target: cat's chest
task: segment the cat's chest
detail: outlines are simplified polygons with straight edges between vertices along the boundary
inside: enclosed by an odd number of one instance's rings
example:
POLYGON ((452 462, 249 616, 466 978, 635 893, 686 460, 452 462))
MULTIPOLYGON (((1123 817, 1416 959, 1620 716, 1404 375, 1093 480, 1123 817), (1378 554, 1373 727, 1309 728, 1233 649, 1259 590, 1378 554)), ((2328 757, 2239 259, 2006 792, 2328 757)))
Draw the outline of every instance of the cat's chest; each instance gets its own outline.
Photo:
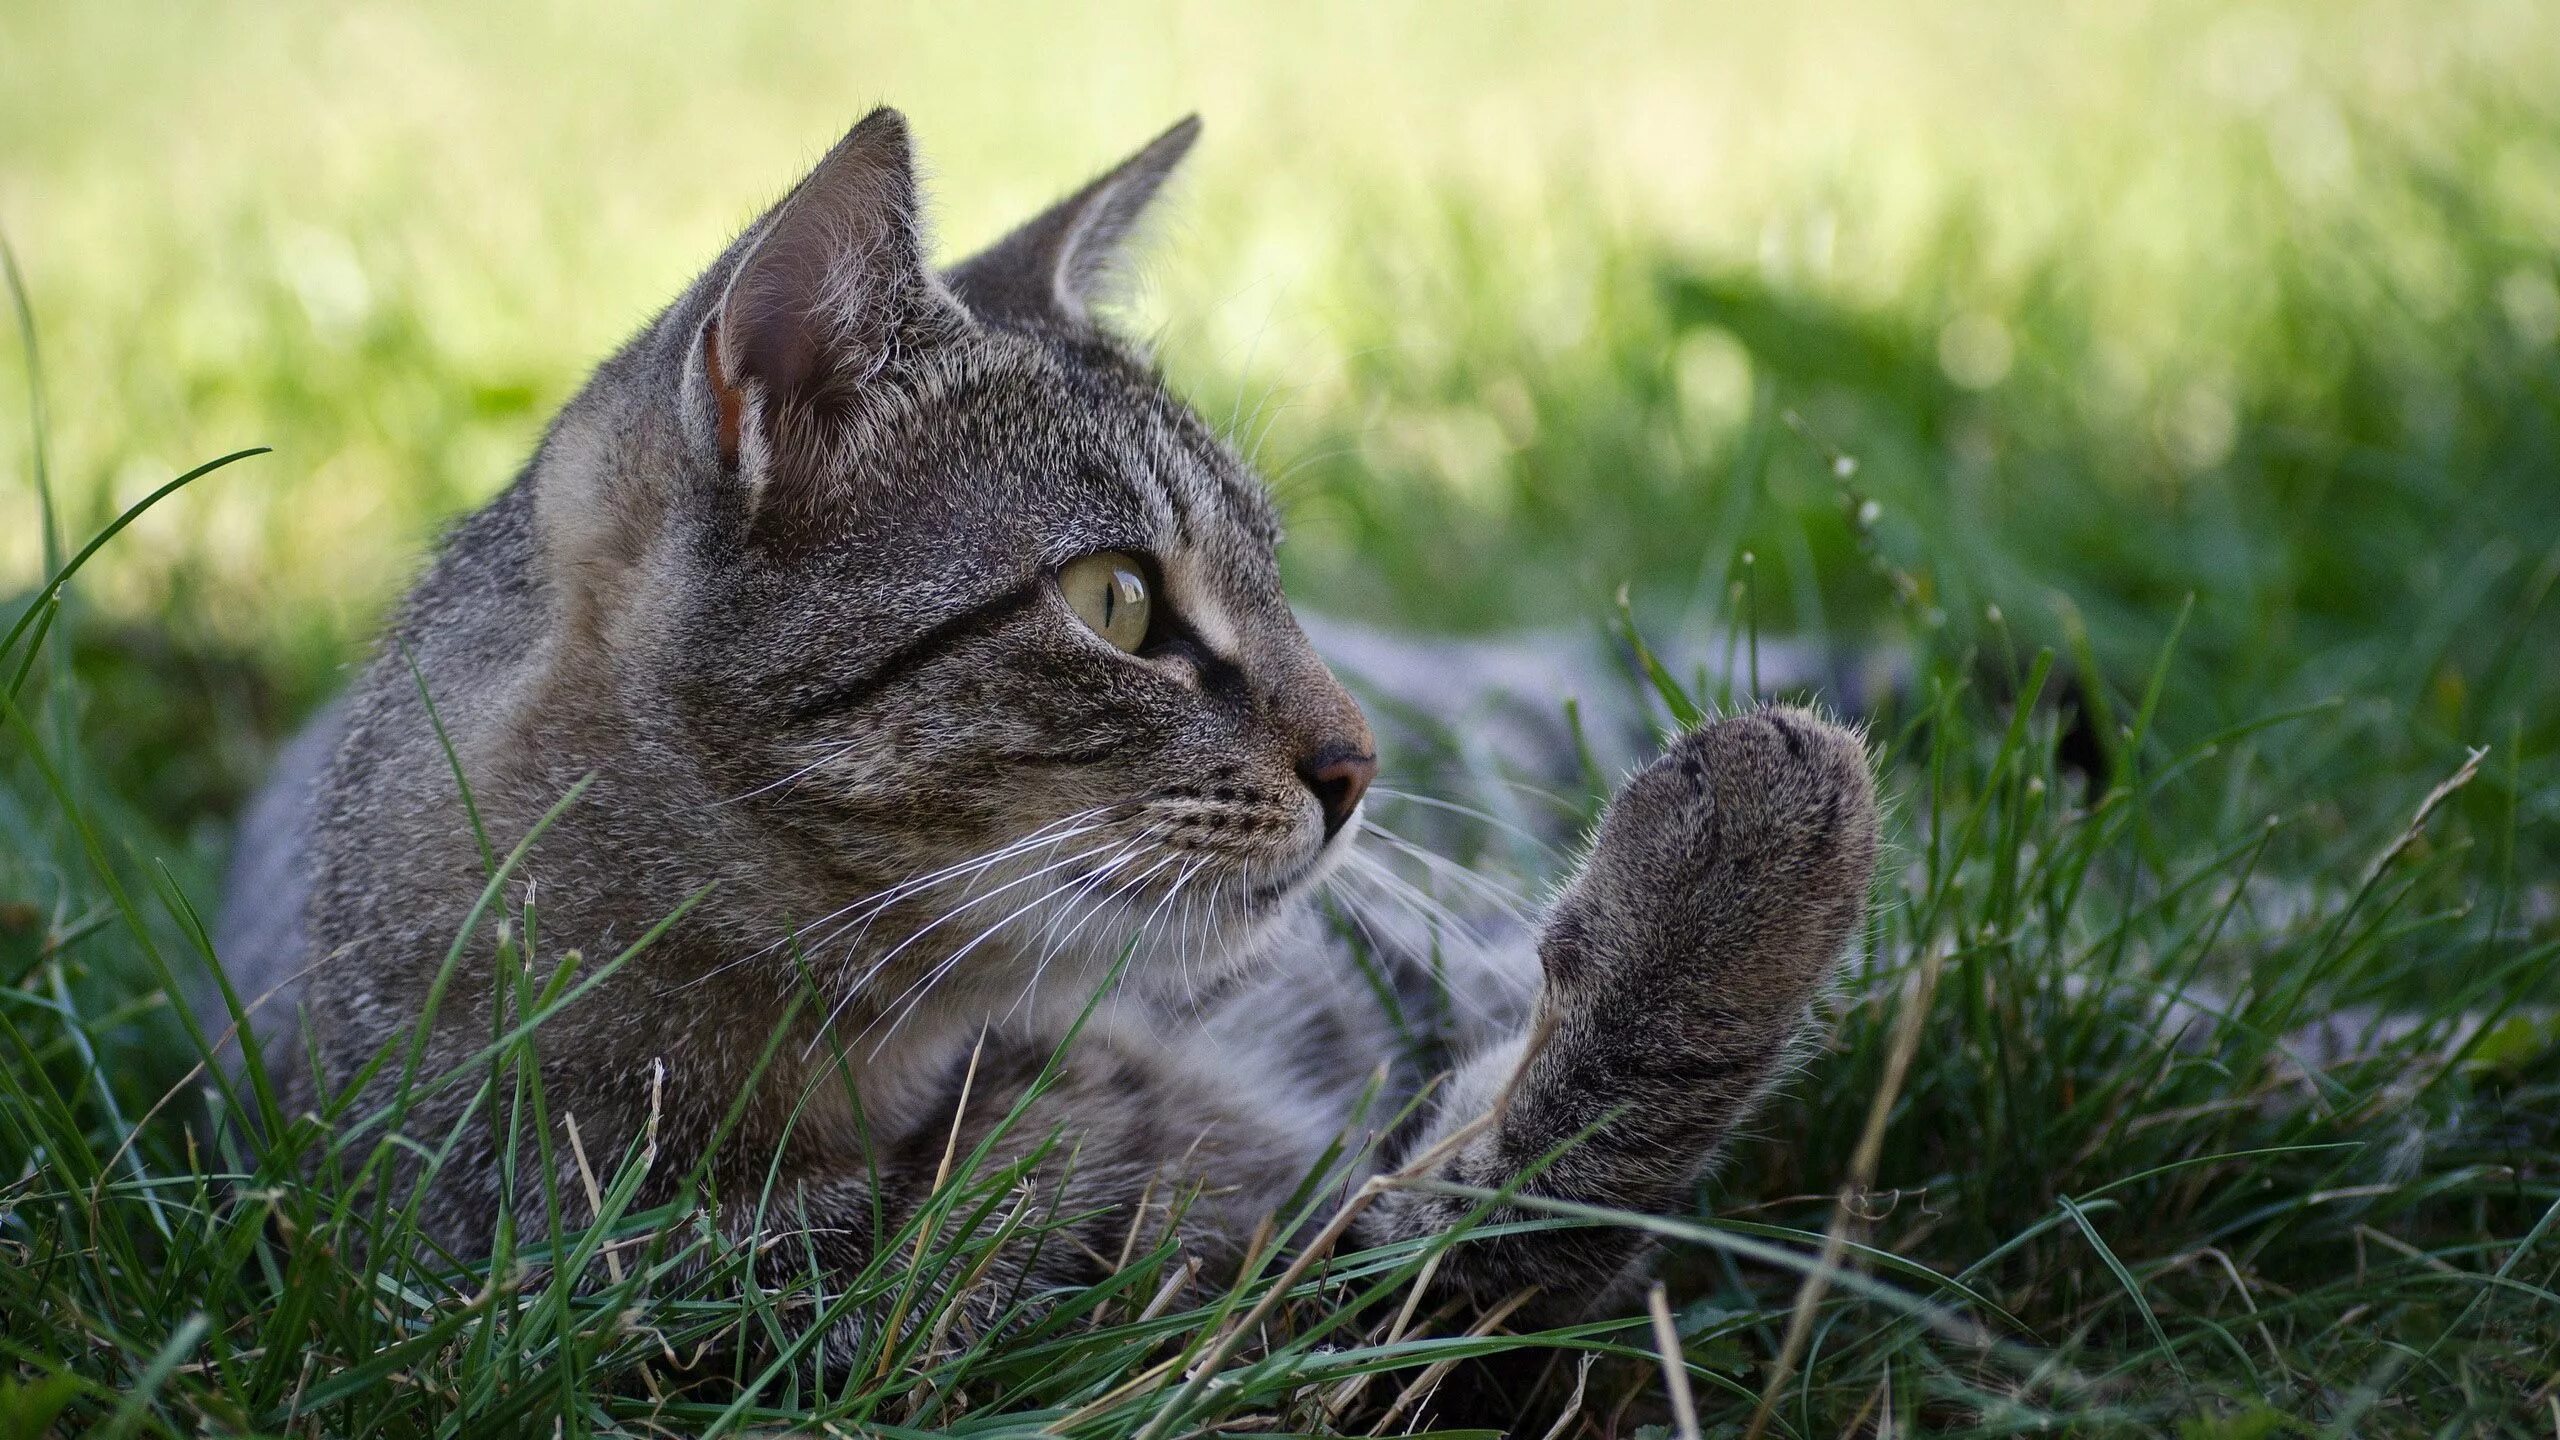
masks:
POLYGON ((963 1111, 974 1120, 1002 1114, 1055 1057, 1082 1050, 1144 1051, 1133 1027, 1100 1011, 1079 1027, 1080 1012, 1049 1013, 1053 1007, 961 1006, 916 1012, 897 1024, 864 1032, 823 1034, 811 1043, 793 1126, 800 1139, 839 1151, 872 1142, 902 1143, 950 1128, 963 1111))

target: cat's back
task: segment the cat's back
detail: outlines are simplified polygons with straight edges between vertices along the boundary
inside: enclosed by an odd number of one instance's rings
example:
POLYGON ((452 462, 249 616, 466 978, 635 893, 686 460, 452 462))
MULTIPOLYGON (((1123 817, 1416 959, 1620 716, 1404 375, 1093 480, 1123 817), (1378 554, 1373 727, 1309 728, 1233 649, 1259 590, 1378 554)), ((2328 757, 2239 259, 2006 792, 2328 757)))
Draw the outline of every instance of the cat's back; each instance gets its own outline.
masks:
MULTIPOLYGON (((535 564, 532 505, 521 481, 453 528, 375 655, 347 691, 316 714, 288 744, 243 817, 226 880, 215 950, 266 1048, 292 1043, 296 1014, 332 991, 372 989, 369 979, 342 973, 366 965, 367 938, 418 934, 453 912, 453 891, 477 887, 477 859, 454 770, 433 722, 441 721, 458 754, 492 754, 494 717, 536 650, 546 604, 535 564)), ((210 1033, 220 1036, 232 1022, 211 986, 199 1001, 210 1033)))
POLYGON ((395 878, 416 885, 421 860, 436 866, 462 855, 478 870, 477 848, 455 771, 459 766, 485 822, 510 811, 514 785, 508 731, 515 700, 541 662, 546 596, 538 565, 531 488, 521 480, 454 528, 347 697, 344 732, 319 790, 314 839, 318 884, 311 918, 316 939, 351 938, 403 922, 427 895, 390 887, 395 878))

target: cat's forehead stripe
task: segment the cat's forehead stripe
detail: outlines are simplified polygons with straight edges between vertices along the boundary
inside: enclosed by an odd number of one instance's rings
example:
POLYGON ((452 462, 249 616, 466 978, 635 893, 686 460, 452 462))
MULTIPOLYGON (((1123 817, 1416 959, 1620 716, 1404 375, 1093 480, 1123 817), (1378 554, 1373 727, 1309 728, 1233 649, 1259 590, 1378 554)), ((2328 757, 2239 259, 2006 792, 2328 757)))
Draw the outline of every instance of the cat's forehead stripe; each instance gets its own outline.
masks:
POLYGON ((1186 447, 1178 444, 1178 435, 1160 434, 1155 448, 1160 458, 1157 467, 1177 508, 1179 537, 1187 546, 1200 543, 1201 535, 1194 521, 1195 514, 1204 510, 1214 514, 1217 509, 1215 493, 1203 486, 1200 471, 1186 447))
POLYGON ((1151 474, 1156 475, 1173 511, 1175 539, 1185 547, 1198 544, 1199 528, 1195 519, 1195 505, 1188 476, 1178 467, 1150 466, 1151 474))
MULTIPOLYGON (((1179 416, 1168 419, 1158 439, 1168 487, 1178 495, 1186 514, 1209 514, 1220 529, 1241 528, 1261 540, 1270 540, 1258 490, 1250 478, 1204 426, 1179 416)), ((1186 533, 1185 540, 1197 542, 1199 537, 1186 533)))

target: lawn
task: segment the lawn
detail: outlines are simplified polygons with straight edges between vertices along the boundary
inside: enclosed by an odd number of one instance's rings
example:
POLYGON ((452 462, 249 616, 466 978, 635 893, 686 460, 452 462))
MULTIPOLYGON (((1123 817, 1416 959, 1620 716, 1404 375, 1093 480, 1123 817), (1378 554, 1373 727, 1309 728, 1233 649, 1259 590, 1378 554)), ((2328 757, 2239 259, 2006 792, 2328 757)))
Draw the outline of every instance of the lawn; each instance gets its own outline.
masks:
MULTIPOLYGON (((167 11, 22 0, 0 9, 0 207, 22 340, 0 367, 0 1434, 477 1434, 1402 1432, 1483 1353, 1546 1381, 1523 1432, 1736 1434, 2550 1435, 2560 1417, 2560 400, 2560 9, 2520 0, 1775 7, 1168 7, 779 10, 217 2, 167 11), (1281 493, 1300 606, 1431 630, 1582 635, 1597 656, 1679 655, 1622 686, 1664 724, 1738 701, 1762 644, 1884 660, 1901 674, 1866 714, 1892 798, 1889 857, 1829 1035, 1665 1240, 1663 1312, 1522 1336, 1400 1306, 1437 1247, 1265 1261, 1204 1310, 1150 1305, 1179 1259, 1140 1247, 1117 1283, 962 1339, 914 1291, 969 1271, 1016 1213, 1011 1173, 968 1163, 848 1298, 897 1308, 868 1365, 821 1380, 791 1362, 796 1295, 756 1292, 690 1209, 621 1206, 637 1157, 594 1156, 596 1226, 467 1267, 404 1246, 415 1206, 361 1179, 392 1153, 384 1116, 338 1113, 274 1124, 268 1145, 206 1140, 204 1107, 257 1114, 258 1094, 209 1087, 172 991, 200 972, 230 818, 291 726, 335 689, 443 524, 504 485, 581 374, 875 100, 908 110, 932 166, 945 252, 961 249, 1193 108, 1209 126, 1127 322, 1281 493), (256 446, 149 505, 91 556, 82 547, 175 477, 256 446)), ((1569 836, 1610 777, 1531 794, 1457 738, 1406 754, 1388 784, 1569 836)), ((1555 855, 1409 801, 1403 817, 1502 887, 1534 896, 1555 855)), ((490 1057, 490 1103, 530 1107, 520 1036, 490 1057)))

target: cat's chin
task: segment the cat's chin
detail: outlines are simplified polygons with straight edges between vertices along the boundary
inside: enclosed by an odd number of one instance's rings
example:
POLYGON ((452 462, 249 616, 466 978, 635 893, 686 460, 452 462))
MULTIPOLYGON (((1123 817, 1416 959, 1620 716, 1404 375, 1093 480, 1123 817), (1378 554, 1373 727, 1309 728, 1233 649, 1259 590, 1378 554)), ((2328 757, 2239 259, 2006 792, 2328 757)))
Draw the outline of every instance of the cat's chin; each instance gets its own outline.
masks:
POLYGON ((1159 946, 1143 947, 1131 960, 1132 975, 1141 977, 1140 989, 1197 1001, 1251 974, 1263 958, 1311 913, 1309 901, 1348 852, 1356 825, 1346 825, 1332 840, 1292 866, 1240 888, 1238 900, 1219 907, 1216 915, 1198 917, 1206 928, 1185 931, 1179 924, 1166 930, 1159 946))
POLYGON ((1365 805, 1353 809, 1345 822, 1327 838, 1290 886, 1301 896, 1311 894, 1349 858, 1364 828, 1365 822, 1365 805))
POLYGON ((1274 876, 1251 886, 1246 892, 1247 907, 1258 925, 1267 925, 1269 919, 1312 894, 1349 855, 1361 827, 1356 811, 1353 817, 1304 860, 1274 876))

